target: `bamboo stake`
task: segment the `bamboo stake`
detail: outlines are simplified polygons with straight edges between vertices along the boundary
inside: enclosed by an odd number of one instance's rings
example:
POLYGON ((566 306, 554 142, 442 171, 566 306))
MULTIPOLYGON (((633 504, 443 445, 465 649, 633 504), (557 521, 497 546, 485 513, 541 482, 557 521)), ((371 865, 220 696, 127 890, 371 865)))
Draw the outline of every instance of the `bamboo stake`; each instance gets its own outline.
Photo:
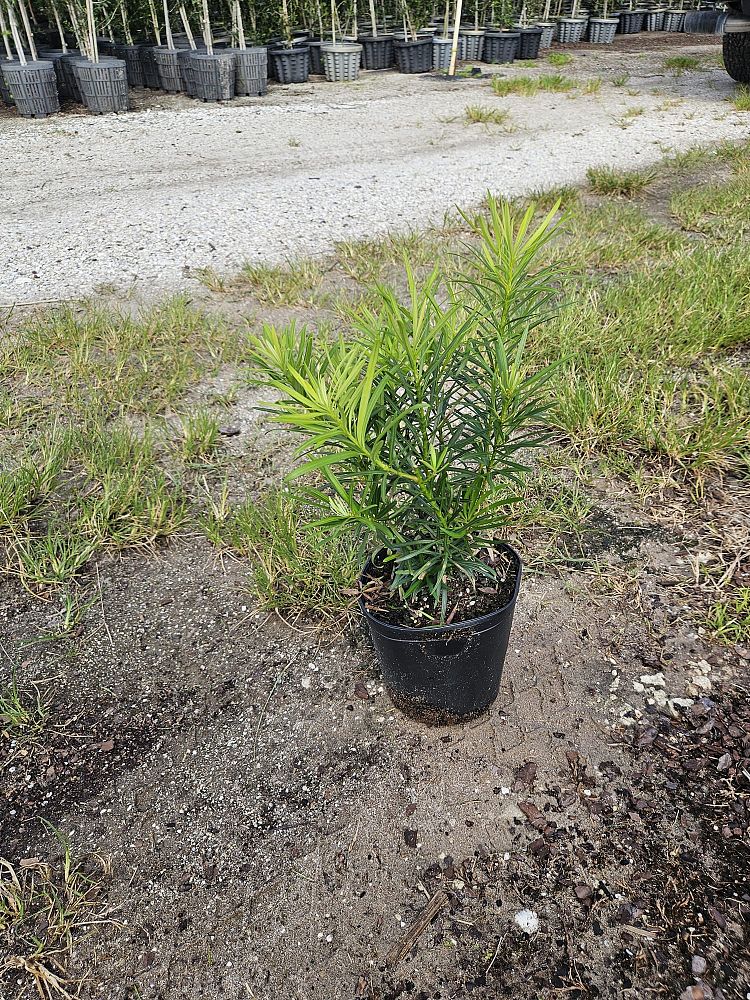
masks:
POLYGON ((8 34, 9 30, 5 20, 2 4, 0 7, 0 32, 2 35, 7 58, 14 61, 14 57, 9 42, 8 34))
POLYGON ((357 0, 353 0, 353 37, 355 42, 357 42, 358 36, 358 7, 357 0))
POLYGON ((27 39, 30 53, 33 61, 37 61, 38 57, 26 6, 23 0, 18 0, 18 4, 24 29, 27 39))
POLYGON ((331 20, 332 40, 334 46, 336 43, 336 11, 335 0, 331 0, 330 4, 331 8, 331 20))
POLYGON ((27 60, 23 47, 13 9, 9 6, 8 11, 8 15, 12 37, 17 51, 19 61, 22 66, 27 66, 27 60))
POLYGON ((442 38, 447 39, 448 38, 449 18, 449 8, 450 0, 445 0, 444 14, 443 25, 443 33, 442 38))
POLYGON ((238 47, 242 50, 246 49, 246 41, 240 0, 236 0, 236 15, 237 27, 238 47))
POLYGON ((460 26, 462 11, 462 0, 456 0, 455 17, 453 29, 453 35, 449 68, 448 73, 449 76, 455 76, 458 47, 460 26))
POLYGON ((206 46, 206 50, 209 55, 213 55, 213 42, 209 14, 208 4, 207 0, 202 0, 202 11, 203 29, 204 41, 206 46))
POLYGON ((98 42, 96 35, 96 30, 93 0, 86 0, 86 9, 88 32, 90 47, 89 57, 92 62, 99 63, 98 42))
POLYGON ((165 29, 167 45, 167 48, 172 51, 175 49, 168 6, 168 0, 163 0, 163 7, 165 22, 165 29))
POLYGON ((185 33, 188 38, 189 45, 192 51, 196 51, 197 48, 184 5, 180 5, 179 10, 180 15, 185 33))
POLYGON ((369 7, 370 17, 372 29, 372 33, 373 37, 378 37, 377 20, 374 0, 369 0, 369 7))
POLYGON ((154 0, 149 0, 149 9, 156 42, 158 46, 161 46, 161 35, 155 7, 154 0))
MULTIPOLYGON (((126 44, 133 45, 133 40, 126 14, 125 8, 123 0, 121 0, 120 8, 121 17, 126 44)), ((71 9, 69 6, 69 12, 71 9)))
POLYGON ((68 47, 64 36, 64 32, 57 7, 53 4, 52 8, 54 17, 59 35, 63 54, 68 54, 68 47))

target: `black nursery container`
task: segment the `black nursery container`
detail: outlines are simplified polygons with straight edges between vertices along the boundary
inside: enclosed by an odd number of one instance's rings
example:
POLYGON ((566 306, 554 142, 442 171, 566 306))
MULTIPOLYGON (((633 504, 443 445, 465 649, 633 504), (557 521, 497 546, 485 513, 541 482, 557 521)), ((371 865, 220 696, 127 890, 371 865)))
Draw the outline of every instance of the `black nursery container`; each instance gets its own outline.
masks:
POLYGON ((24 65, 15 61, 4 61, 0 66, 7 88, 11 95, 20 114, 25 117, 42 118, 58 112, 60 108, 56 77, 53 63, 48 60, 29 61, 24 65))
POLYGON ((513 62, 517 55, 520 41, 520 32, 492 31, 486 31, 484 41, 484 51, 483 58, 485 62, 495 64, 513 62))
POLYGON ((143 76, 144 86, 153 90, 161 90, 161 82, 159 70, 155 55, 155 46, 151 44, 142 44, 138 46, 139 50, 143 76))
POLYGON ((55 70, 58 77, 58 87, 60 96, 81 104, 82 99, 74 67, 76 62, 83 57, 79 51, 75 50, 62 55, 55 63, 55 70))
POLYGON ((197 51, 192 53, 189 62, 194 78, 195 97, 206 102, 229 100, 235 96, 235 53, 230 50, 218 50, 212 54, 197 51))
POLYGON ((14 100, 5 81, 3 70, 5 63, 14 61, 6 59, 4 56, 0 58, 0 101, 7 106, 11 106, 14 104, 14 100))
POLYGON ((515 558, 516 579, 512 596, 505 606, 478 618, 449 625, 426 628, 413 628, 392 624, 378 618, 367 609, 363 597, 359 602, 380 662, 383 678, 393 703, 408 716, 430 725, 445 725, 469 720, 486 712, 498 696, 522 573, 521 559, 515 551, 508 545, 503 548, 515 558))
POLYGON ((281 84, 303 83, 308 80, 310 69, 310 52, 309 45, 295 45, 291 47, 284 47, 271 50, 271 59, 273 64, 274 78, 281 84))
POLYGON ((266 47, 247 47, 243 49, 231 49, 235 56, 235 88, 237 96, 264 96, 267 92, 267 84, 268 72, 266 47))
POLYGON ((538 27, 530 27, 528 28, 519 28, 518 30, 520 37, 517 58, 521 60, 533 60, 538 58, 543 33, 543 29, 538 27))
POLYGON ((640 33, 643 28, 645 13, 644 11, 629 11, 620 11, 617 16, 619 17, 619 25, 618 32, 622 34, 631 34, 640 33))
POLYGON ((143 67, 140 52, 140 46, 133 44, 117 44, 115 47, 115 56, 125 61, 126 65, 127 78, 129 86, 134 87, 141 88, 145 86, 143 67))
POLYGON ((394 64, 394 36, 389 34, 375 36, 360 35, 357 40, 363 46, 362 57, 362 68, 368 70, 381 70, 391 68, 394 64))
POLYGON ((73 65, 82 101, 88 110, 96 114, 121 113, 127 112, 129 107, 127 74, 124 60, 105 56, 95 63, 83 58, 78 59, 73 65))
POLYGON ((416 41, 394 40, 394 49, 396 65, 399 72, 409 74, 426 73, 432 70, 432 36, 420 38, 416 41))
POLYGON ((184 89, 184 83, 177 49, 170 49, 166 46, 154 46, 153 55, 157 69, 161 89, 168 93, 181 93, 184 89))

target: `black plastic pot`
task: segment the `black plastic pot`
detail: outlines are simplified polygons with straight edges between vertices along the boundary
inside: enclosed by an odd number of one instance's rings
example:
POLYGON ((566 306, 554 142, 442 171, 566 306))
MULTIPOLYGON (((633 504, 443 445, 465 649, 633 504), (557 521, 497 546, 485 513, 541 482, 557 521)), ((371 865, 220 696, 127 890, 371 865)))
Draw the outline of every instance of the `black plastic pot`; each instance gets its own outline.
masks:
POLYGON ((125 61, 112 57, 102 57, 97 64, 83 58, 78 59, 73 65, 82 101, 87 109, 96 114, 123 113, 128 111, 128 87, 125 61))
POLYGON ((381 70, 391 68, 394 64, 394 37, 391 33, 377 36, 365 35, 359 35, 358 40, 363 47, 362 58, 362 68, 369 70, 381 70))
POLYGON ((409 74, 425 73, 430 71, 432 67, 432 36, 410 41, 395 39, 394 44, 394 50, 396 65, 399 72, 409 74))
POLYGON ((9 60, 3 55, 0 59, 0 99, 6 106, 13 106, 15 102, 7 86, 2 70, 5 63, 14 61, 13 60, 9 60))
POLYGON ((24 66, 18 61, 6 61, 0 64, 7 88, 11 95, 19 112, 24 117, 43 118, 60 111, 57 83, 53 62, 47 60, 28 61, 24 66))
POLYGON ((283 84, 303 83, 308 80, 310 67, 310 50, 309 45, 296 46, 271 49, 271 58, 273 63, 275 80, 283 84))
POLYGON ((58 89, 61 97, 66 97, 74 102, 81 103, 82 99, 74 68, 74 63, 84 57, 76 50, 64 54, 55 64, 55 67, 58 78, 58 89), (63 83, 62 89, 60 86, 60 81, 62 77, 63 83))
POLYGON ((196 97, 195 74, 192 67, 191 60, 194 50, 187 48, 179 48, 177 58, 178 64, 181 75, 184 92, 191 97, 196 97))
POLYGON ((462 28, 459 33, 458 46, 458 58, 462 61, 478 61, 482 59, 484 36, 484 29, 466 29, 462 28))
MULTIPOLYGON (((411 628, 388 623, 372 614, 361 597, 360 607, 378 656, 384 681, 393 702, 405 714, 427 724, 444 725, 468 720, 484 713, 497 698, 522 574, 521 557, 509 546, 503 546, 517 561, 517 574, 512 596, 504 607, 472 620, 449 625, 426 628, 411 628)), ((367 565, 362 579, 371 567, 367 565)))
POLYGON ((645 13, 642 11, 620 11, 617 16, 619 17, 619 25, 618 32, 624 34, 631 34, 640 33, 643 28, 645 13))
POLYGON ((686 13, 685 11, 667 10, 665 13, 662 28, 663 32, 678 33, 683 31, 686 13))
POLYGON ((617 18, 591 18, 588 23, 588 41, 593 44, 613 44, 619 22, 617 18))
POLYGON ((232 50, 235 56, 235 90, 237 96, 264 96, 267 92, 267 51, 264 46, 232 50))
POLYGON ((211 53, 194 51, 188 61, 193 74, 193 80, 195 91, 194 96, 200 100, 207 102, 230 100, 235 96, 235 53, 230 50, 222 50, 211 53))
POLYGON ((519 28, 519 45, 517 58, 523 60, 532 60, 538 58, 542 39, 543 29, 536 27, 530 27, 526 28, 519 28))
POLYGON ((321 47, 324 43, 319 38, 308 42, 309 50, 309 73, 315 75, 323 75, 323 66, 321 54, 321 47))
POLYGON ((519 46, 520 32, 492 31, 486 31, 484 45, 484 61, 492 64, 513 62, 517 55, 519 46))
POLYGON ((168 93, 181 93, 184 89, 184 83, 177 49, 170 49, 166 46, 154 46, 153 54, 159 78, 160 88, 168 93))
POLYGON ((156 61, 153 44, 142 44, 138 46, 142 68, 144 84, 145 87, 154 90, 161 90, 161 82, 158 65, 156 61))
POLYGON ((132 87, 136 87, 141 88, 145 86, 143 67, 140 54, 140 47, 137 45, 124 44, 118 43, 115 47, 115 57, 125 60, 128 84, 132 87))

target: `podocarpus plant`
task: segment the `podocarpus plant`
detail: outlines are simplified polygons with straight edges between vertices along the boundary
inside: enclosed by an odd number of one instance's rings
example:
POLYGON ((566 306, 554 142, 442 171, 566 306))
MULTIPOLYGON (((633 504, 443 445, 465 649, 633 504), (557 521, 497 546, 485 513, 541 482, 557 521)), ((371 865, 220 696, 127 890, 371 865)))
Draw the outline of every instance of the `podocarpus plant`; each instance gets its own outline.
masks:
POLYGON ((487 557, 519 496, 519 486, 526 469, 524 453, 544 440, 539 426, 546 408, 547 370, 532 372, 523 356, 527 334, 550 314, 558 274, 549 267, 535 268, 537 257, 556 228, 553 211, 534 229, 532 208, 516 223, 508 205, 489 199, 489 218, 474 224, 479 248, 467 250, 458 277, 447 283, 437 269, 421 284, 407 262, 408 301, 403 304, 393 290, 380 286, 376 289, 377 306, 353 312, 354 336, 326 342, 305 328, 268 329, 250 339, 250 352, 257 371, 254 381, 280 394, 266 409, 304 437, 298 452, 304 461, 291 478, 317 476, 324 485, 306 487, 308 499, 321 513, 317 525, 357 528, 370 540, 372 553, 382 553, 392 597, 405 605, 428 602, 433 623, 446 621, 461 579, 474 588, 480 579, 496 583, 497 571, 487 557))

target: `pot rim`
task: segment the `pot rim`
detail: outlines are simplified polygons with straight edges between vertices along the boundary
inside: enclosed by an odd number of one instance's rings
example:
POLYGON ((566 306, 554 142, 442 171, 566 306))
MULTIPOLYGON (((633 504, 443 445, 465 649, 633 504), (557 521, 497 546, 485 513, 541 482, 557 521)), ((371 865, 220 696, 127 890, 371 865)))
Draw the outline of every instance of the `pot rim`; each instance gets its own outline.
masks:
POLYGON ((321 51, 336 53, 352 54, 362 50, 362 45, 358 42, 341 42, 331 43, 327 42, 320 45, 321 51))
MULTIPOLYGON (((420 627, 399 625, 386 621, 369 611, 361 594, 357 601, 366 621, 372 621, 383 627, 403 636, 402 641, 420 641, 422 637, 439 638, 445 633, 453 633, 480 625, 487 626, 477 631, 485 631, 495 625, 490 620, 504 612, 516 602, 523 573, 523 563, 519 554, 513 546, 506 542, 500 542, 499 547, 508 551, 516 558, 518 563, 513 593, 504 605, 478 617, 448 624, 420 627)), ((359 579, 360 587, 368 568, 373 564, 369 557, 359 579)))

